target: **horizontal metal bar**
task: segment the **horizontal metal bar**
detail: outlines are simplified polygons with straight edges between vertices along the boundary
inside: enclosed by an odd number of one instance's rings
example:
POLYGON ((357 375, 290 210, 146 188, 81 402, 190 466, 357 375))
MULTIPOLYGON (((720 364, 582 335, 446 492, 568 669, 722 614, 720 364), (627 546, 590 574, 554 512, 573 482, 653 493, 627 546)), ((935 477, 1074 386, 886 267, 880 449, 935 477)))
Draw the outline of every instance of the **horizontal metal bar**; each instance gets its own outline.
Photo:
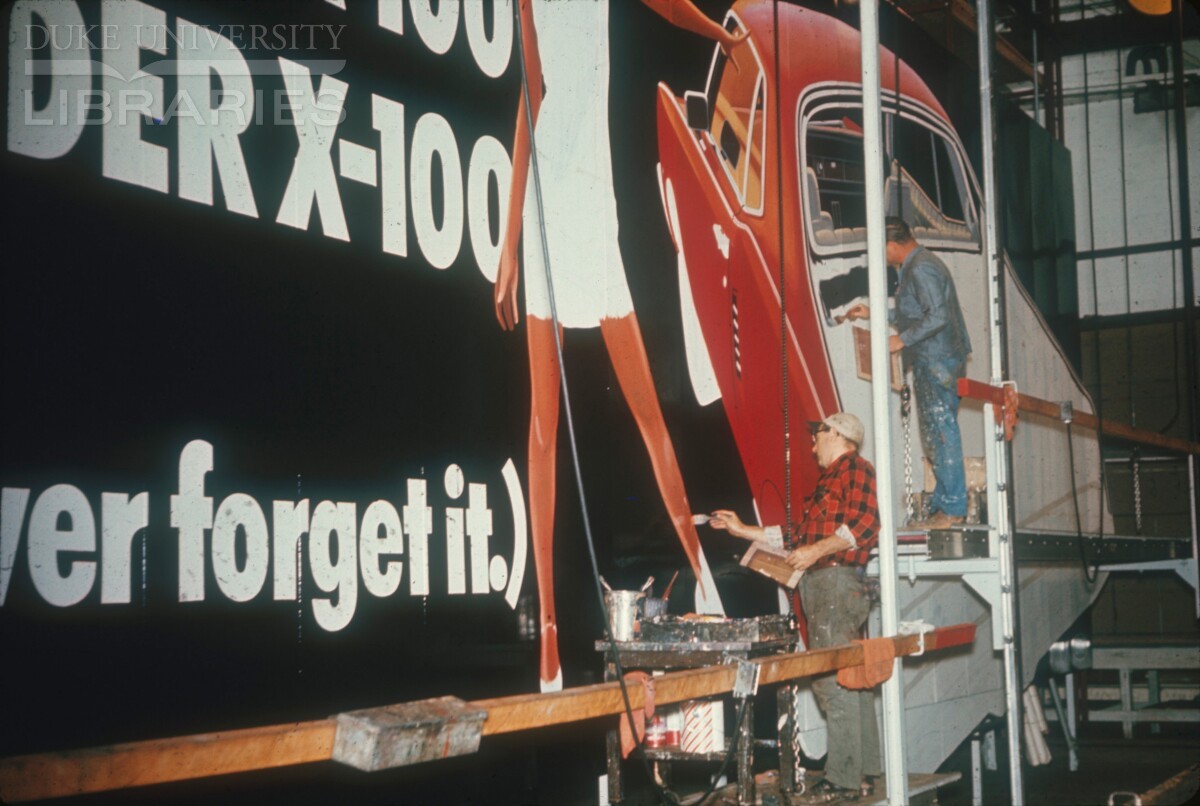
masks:
POLYGON ((1136 709, 1131 711, 1106 708, 1088 710, 1088 720, 1094 722, 1187 722, 1200 722, 1200 710, 1194 709, 1164 709, 1154 708, 1136 709))
POLYGON ((1161 309, 1118 314, 1096 315, 1083 316, 1079 320, 1080 330, 1086 332, 1102 331, 1135 327, 1142 327, 1172 323, 1181 323, 1185 321, 1185 308, 1167 308, 1161 309))
MULTIPOLYGON (((1172 42, 1174 36, 1173 15, 1155 17, 1129 12, 1055 23, 1043 29, 1046 35, 1045 47, 1052 50, 1055 57, 1060 57, 1128 48, 1147 44, 1172 42)), ((1185 36, 1189 38, 1196 35, 1196 14, 1185 14, 1185 36)))
POLYGON ((1075 252, 1076 261, 1103 259, 1113 257, 1121 257, 1179 250, 1183 248, 1184 244, 1182 238, 1173 240, 1142 244, 1134 244, 1117 247, 1111 247, 1075 252))
POLYGON ((1200 646, 1159 647, 1139 645, 1126 647, 1093 647, 1093 664, 1091 668, 1105 670, 1121 669, 1140 670, 1185 669, 1192 670, 1200 669, 1200 646))
MULTIPOLYGON (((1189 454, 1200 454, 1200 443, 1165 436, 1157 432, 1136 428, 1111 420, 1101 420, 1096 415, 1081 411, 1073 411, 1071 422, 1076 426, 1100 431, 1106 435, 1142 444, 1154 446, 1189 454)), ((958 392, 961 397, 975 399, 1001 406, 1005 404, 1005 393, 1003 389, 970 378, 960 378, 958 382, 958 392)), ((1061 422, 1062 411, 1059 403, 1046 400, 1022 393, 1018 393, 1018 410, 1023 414, 1033 414, 1061 422)))
MULTIPOLYGON (((1169 456, 1139 456, 1136 462, 1141 463, 1176 463, 1186 465, 1188 461, 1188 457, 1184 456, 1171 455, 1169 456)), ((1103 460, 1105 464, 1122 465, 1131 465, 1135 460, 1129 457, 1107 457, 1103 460)))

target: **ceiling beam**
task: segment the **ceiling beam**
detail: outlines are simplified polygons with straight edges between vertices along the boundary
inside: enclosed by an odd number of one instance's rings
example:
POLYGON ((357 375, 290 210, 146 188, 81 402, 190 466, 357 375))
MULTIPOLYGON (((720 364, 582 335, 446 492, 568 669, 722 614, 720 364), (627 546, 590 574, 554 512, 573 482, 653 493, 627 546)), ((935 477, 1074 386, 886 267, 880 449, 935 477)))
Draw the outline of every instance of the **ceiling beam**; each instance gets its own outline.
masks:
MULTIPOLYGON (((1055 56, 1068 56, 1130 48, 1142 45, 1172 42, 1176 36, 1173 15, 1155 17, 1132 12, 1125 12, 1106 16, 1096 16, 1085 19, 1050 24, 1039 28, 1049 40, 1055 56)), ((1184 5, 1184 39, 1200 38, 1200 17, 1195 10, 1184 5)))

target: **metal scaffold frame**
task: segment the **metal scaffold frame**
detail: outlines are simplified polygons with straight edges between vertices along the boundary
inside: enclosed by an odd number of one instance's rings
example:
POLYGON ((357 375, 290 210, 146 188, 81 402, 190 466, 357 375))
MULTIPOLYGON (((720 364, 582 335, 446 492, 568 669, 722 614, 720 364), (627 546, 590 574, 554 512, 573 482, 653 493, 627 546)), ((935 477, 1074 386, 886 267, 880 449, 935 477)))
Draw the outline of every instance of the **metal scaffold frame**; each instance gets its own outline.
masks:
MULTIPOLYGON (((1013 806, 1024 806, 1020 745, 1022 730, 1019 630, 1016 575, 1011 526, 1013 504, 1010 493, 1011 455, 1003 427, 994 416, 993 402, 984 406, 985 422, 990 414, 994 437, 986 442, 985 455, 988 477, 988 505, 994 521, 989 537, 989 556, 997 559, 1004 686, 1005 692, 1010 790, 1013 806)), ((1003 264, 998 241, 992 73, 993 26, 990 0, 977 0, 977 19, 984 208, 983 213, 983 244, 987 262, 989 305, 989 333, 993 385, 1001 386, 1007 373, 1007 358, 1003 328, 1004 306, 1003 264)))
MULTIPOLYGON (((971 569, 941 565, 937 572, 962 575, 967 585, 990 592, 989 602, 999 601, 1000 645, 1003 655, 1012 801, 1017 806, 1024 804, 1019 742, 1022 734, 1016 575, 1012 544, 1009 489, 1010 457, 1003 427, 998 424, 986 448, 988 487, 988 511, 995 514, 989 542, 989 560, 972 562, 971 569)), ((870 306, 874 311, 887 309, 882 160, 873 157, 882 153, 878 10, 878 0, 863 0, 861 7, 861 45, 864 122, 864 152, 870 306)), ((979 0, 977 21, 983 154, 983 244, 987 260, 992 383, 1000 386, 1005 376, 1003 270, 997 236, 992 97, 992 68, 993 33, 990 0, 979 0)), ((881 526, 878 567, 880 575, 882 632, 894 633, 898 621, 896 543, 891 495, 891 469, 884 446, 890 445, 889 383, 876 381, 872 385, 874 427, 881 526)), ((883 686, 883 732, 889 803, 907 805, 903 713, 903 691, 898 673, 883 686)), ((888 327, 885 317, 871 319, 871 376, 876 379, 888 379, 888 327)), ((991 403, 987 403, 984 416, 994 422, 991 403)))
MULTIPOLYGON (((879 47, 879 0, 863 0, 861 7, 861 69, 863 92, 863 134, 869 289, 869 306, 874 311, 886 311, 888 294, 884 222, 882 120, 879 47)), ((897 593, 896 554, 897 548, 892 497, 892 471, 887 448, 891 443, 889 364, 889 327, 885 316, 874 316, 870 326, 870 350, 872 377, 872 402, 877 484, 876 488, 880 518, 879 556, 882 630, 889 635, 897 631, 899 619, 897 593)), ((908 783, 904 744, 904 693, 899 659, 894 659, 892 676, 882 684, 884 753, 888 802, 899 805, 908 803, 908 783)))

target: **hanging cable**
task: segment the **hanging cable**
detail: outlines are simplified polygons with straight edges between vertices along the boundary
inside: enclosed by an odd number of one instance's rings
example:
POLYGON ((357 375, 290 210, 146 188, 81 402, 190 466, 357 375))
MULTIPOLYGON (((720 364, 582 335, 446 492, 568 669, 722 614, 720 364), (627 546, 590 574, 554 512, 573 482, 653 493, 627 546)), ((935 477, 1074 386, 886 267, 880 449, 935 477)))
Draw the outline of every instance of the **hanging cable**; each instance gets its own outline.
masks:
POLYGON ((910 525, 917 519, 913 488, 912 424, 911 419, 911 386, 906 382, 901 391, 901 406, 900 410, 903 430, 904 456, 904 478, 906 526, 910 525))
MULTIPOLYGON (((780 322, 780 347, 781 381, 783 393, 782 409, 783 423, 785 534, 792 528, 791 462, 790 399, 788 384, 789 379, 787 356, 788 334, 784 237, 785 227, 779 226, 778 231, 780 322)), ((780 0, 774 0, 772 30, 774 49, 774 70, 777 77, 781 76, 778 5, 780 0)), ((776 182, 777 210, 784 211, 782 160, 776 159, 776 182)), ((775 103, 776 140, 776 154, 783 155, 781 104, 775 103)), ((816 400, 818 411, 822 405, 816 400)), ((778 86, 783 86, 780 80, 778 86)))
POLYGON ((1141 456, 1140 446, 1136 446, 1132 449, 1130 458, 1132 474, 1135 520, 1135 534, 1141 536, 1143 532, 1141 482, 1140 478, 1141 456))
MULTIPOLYGON (((594 586, 603 616, 605 637, 608 643, 622 696, 625 713, 636 743, 636 752, 659 801, 675 806, 680 801, 671 791, 661 787, 650 768, 645 752, 645 730, 640 737, 633 728, 634 722, 623 665, 620 660, 619 649, 610 626, 611 622, 604 596, 587 506, 577 442, 574 428, 567 375, 563 359, 562 339, 557 312, 546 230, 534 124, 527 72, 525 66, 523 33, 519 2, 513 2, 516 25, 522 92, 525 103, 526 119, 530 144, 530 154, 545 276, 550 306, 563 399, 563 405, 579 498, 585 538, 592 570, 594 586)), ((735 739, 726 755, 718 780, 733 758, 738 743, 735 739)), ((746 709, 744 701, 737 720, 739 728, 746 709)))
POLYGON ((726 754, 720 767, 713 777, 709 787, 697 800, 692 800, 689 796, 689 802, 699 806, 703 806, 714 793, 719 783, 726 773, 734 755, 734 751, 740 739, 740 732, 748 710, 747 706, 748 700, 744 698, 739 706, 735 721, 735 726, 730 749, 726 754))
MULTIPOLYGON (((1071 423, 1069 419, 1066 423, 1066 428, 1068 447, 1069 467, 1072 489, 1072 498, 1076 522, 1077 540, 1081 560, 1086 580, 1089 585, 1094 583, 1098 574, 1096 567, 1090 567, 1087 555, 1086 542, 1083 531, 1075 471, 1075 463, 1073 447, 1073 436, 1071 423)), ((1101 529, 1103 522, 1103 512, 1101 512, 1101 529)))
POLYGON ((522 20, 519 1, 512 3, 516 28, 521 82, 530 146, 530 161, 532 169, 545 277, 553 326, 555 345, 563 398, 562 405, 565 417, 582 517, 584 533, 593 575, 593 581, 603 617, 605 637, 608 642, 622 697, 626 716, 635 739, 637 753, 659 800, 664 803, 673 804, 672 796, 658 785, 644 753, 645 731, 637 735, 623 667, 620 660, 618 646, 611 629, 611 621, 604 597, 587 506, 577 442, 573 422, 567 375, 563 359, 562 338, 557 312, 546 230, 535 131, 525 58, 522 20))

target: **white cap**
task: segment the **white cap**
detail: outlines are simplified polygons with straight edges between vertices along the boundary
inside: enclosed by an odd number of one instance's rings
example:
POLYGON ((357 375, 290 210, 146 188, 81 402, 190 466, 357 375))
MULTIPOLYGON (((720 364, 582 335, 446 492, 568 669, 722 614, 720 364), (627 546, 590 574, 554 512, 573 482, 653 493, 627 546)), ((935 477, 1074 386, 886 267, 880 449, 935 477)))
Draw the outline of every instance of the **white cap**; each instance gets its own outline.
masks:
POLYGON ((823 425, 834 431, 857 446, 861 447, 864 434, 864 426, 857 416, 848 412, 837 412, 827 417, 822 421, 812 421, 808 424, 815 431, 819 426, 823 425))

